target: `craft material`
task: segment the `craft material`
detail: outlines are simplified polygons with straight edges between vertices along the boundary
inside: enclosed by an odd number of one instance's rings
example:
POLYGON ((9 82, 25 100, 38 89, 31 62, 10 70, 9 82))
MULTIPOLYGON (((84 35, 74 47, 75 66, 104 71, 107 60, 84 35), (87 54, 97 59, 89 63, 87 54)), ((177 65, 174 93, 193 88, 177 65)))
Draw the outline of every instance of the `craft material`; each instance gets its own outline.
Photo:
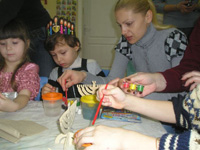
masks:
POLYGON ((0 137, 1 137, 11 142, 16 143, 23 137, 25 136, 29 136, 40 133, 41 132, 47 129, 47 128, 32 121, 22 120, 14 120, 0 119, 0 137))
MULTIPOLYGON (((103 97, 101 99, 96 112, 95 116, 93 120, 92 125, 94 125, 98 115, 102 102, 104 98, 104 94, 103 97)), ((107 89, 108 84, 106 84, 105 89, 107 89)))
POLYGON ((2 93, 4 96, 11 100, 15 99, 17 97, 18 93, 16 92, 6 92, 2 93))
POLYGON ((56 15, 53 19, 53 20, 50 21, 48 25, 47 23, 47 30, 48 36, 50 36, 59 32, 61 34, 70 35, 75 36, 75 25, 72 21, 68 20, 65 18, 61 18, 57 16, 56 15))
POLYGON ((75 117, 76 107, 77 101, 74 101, 74 102, 62 115, 59 119, 60 128, 62 132, 63 133, 65 134, 70 131, 72 125, 75 117))
POLYGON ((73 139, 72 139, 74 135, 75 134, 71 132, 71 129, 75 116, 77 104, 77 101, 74 101, 72 105, 65 111, 59 119, 59 121, 60 129, 62 133, 57 136, 55 140, 55 143, 60 143, 64 144, 63 150, 67 150, 66 149, 74 147, 73 143, 73 139))
POLYGON ((92 81, 92 84, 88 84, 80 85, 81 84, 77 85, 77 87, 78 91, 81 96, 90 95, 95 95, 96 93, 96 92, 102 84, 100 85, 99 83, 97 86, 96 81, 92 81))
POLYGON ((82 96, 81 99, 81 106, 83 117, 84 119, 89 120, 93 120, 94 117, 98 106, 99 102, 96 98, 96 95, 85 95, 87 96, 82 96))
MULTIPOLYGON (((67 89, 65 89, 65 97, 62 98, 62 99, 64 103, 63 105, 62 103, 62 109, 67 110, 70 104, 68 104, 68 98, 67 93, 67 89)), ((65 86, 67 82, 65 79, 65 86)))
POLYGON ((58 116, 61 112, 61 106, 63 95, 61 93, 51 92, 49 93, 43 94, 42 97, 43 101, 44 111, 47 116, 58 116))
POLYGON ((114 120, 129 122, 139 123, 141 122, 141 118, 140 115, 131 111, 123 109, 116 109, 109 107, 103 107, 100 117, 101 118, 103 119, 114 120))
POLYGON ((127 88, 134 92, 137 92, 142 93, 144 88, 144 86, 142 85, 133 84, 133 83, 124 82, 123 85, 124 88, 127 88))
MULTIPOLYGON (((67 97, 67 89, 65 89, 65 101, 66 107, 68 102, 67 97)), ((65 79, 65 86, 67 82, 65 79)))

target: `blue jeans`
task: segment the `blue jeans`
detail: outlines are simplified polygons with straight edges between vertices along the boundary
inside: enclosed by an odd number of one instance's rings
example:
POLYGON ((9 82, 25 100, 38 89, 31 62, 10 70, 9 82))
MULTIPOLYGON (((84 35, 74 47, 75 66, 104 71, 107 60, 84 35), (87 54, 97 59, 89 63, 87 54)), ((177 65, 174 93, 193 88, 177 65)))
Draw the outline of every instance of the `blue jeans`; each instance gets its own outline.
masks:
POLYGON ((53 68, 57 66, 56 65, 50 54, 47 51, 44 46, 44 43, 46 39, 46 31, 45 27, 41 27, 41 28, 34 30, 30 32, 31 41, 30 58, 32 62, 36 63, 39 67, 40 68, 39 73, 40 76, 49 77, 49 75, 53 68))

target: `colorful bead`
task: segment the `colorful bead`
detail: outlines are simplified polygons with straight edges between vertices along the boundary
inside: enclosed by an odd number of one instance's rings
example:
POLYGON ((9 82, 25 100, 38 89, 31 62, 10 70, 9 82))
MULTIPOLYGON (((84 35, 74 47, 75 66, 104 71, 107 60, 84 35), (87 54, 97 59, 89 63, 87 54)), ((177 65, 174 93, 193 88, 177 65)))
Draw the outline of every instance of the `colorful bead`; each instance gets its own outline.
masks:
POLYGON ((137 91, 142 92, 144 88, 144 86, 142 85, 138 85, 137 87, 137 91))
POLYGON ((125 88, 129 88, 129 83, 125 82, 124 84, 123 82, 123 87, 125 88))
POLYGON ((138 92, 142 93, 144 88, 144 86, 142 85, 138 85, 131 83, 129 84, 128 82, 124 82, 123 85, 124 88, 130 88, 127 90, 131 91, 138 92))
POLYGON ((131 82, 129 89, 132 90, 136 90, 137 86, 136 84, 132 84, 131 82))

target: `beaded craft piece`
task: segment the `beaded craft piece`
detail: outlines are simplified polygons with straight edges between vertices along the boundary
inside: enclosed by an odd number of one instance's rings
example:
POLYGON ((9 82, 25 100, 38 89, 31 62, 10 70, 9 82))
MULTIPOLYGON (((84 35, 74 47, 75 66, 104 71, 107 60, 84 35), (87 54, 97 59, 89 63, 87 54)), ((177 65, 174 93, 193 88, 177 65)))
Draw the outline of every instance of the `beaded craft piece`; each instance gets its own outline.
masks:
POLYGON ((133 84, 133 83, 124 82, 123 85, 124 88, 127 88, 131 90, 132 91, 142 93, 144 88, 144 86, 142 85, 133 84))

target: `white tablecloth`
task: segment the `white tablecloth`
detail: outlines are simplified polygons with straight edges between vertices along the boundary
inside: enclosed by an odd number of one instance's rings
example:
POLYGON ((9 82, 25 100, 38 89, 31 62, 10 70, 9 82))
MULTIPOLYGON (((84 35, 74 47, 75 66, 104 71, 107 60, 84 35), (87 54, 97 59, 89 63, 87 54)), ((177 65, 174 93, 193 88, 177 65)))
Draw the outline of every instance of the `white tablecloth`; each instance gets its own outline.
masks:
MULTIPOLYGON (((55 140, 56 136, 60 134, 58 123, 59 116, 55 117, 49 117, 44 114, 43 106, 41 101, 30 101, 28 105, 23 109, 16 112, 0 112, 0 118, 2 119, 19 120, 30 120, 47 127, 49 129, 36 135, 24 137, 20 139, 21 140, 17 143, 12 143, 0 138, 0 150, 55 150, 59 150, 63 149, 63 145, 61 144, 55 144, 55 140)), ((95 125, 100 125, 98 124, 106 125, 114 127, 121 127, 123 128, 132 130, 137 131, 144 134, 156 137, 159 137, 166 132, 160 123, 156 121, 143 117, 141 118, 142 122, 143 123, 118 122, 120 121, 111 121, 103 119, 97 119, 95 123, 95 125)), ((88 120, 83 119, 82 115, 76 114, 73 126, 71 130, 72 132, 76 132, 79 129, 84 128, 90 125, 92 123, 88 120)))

